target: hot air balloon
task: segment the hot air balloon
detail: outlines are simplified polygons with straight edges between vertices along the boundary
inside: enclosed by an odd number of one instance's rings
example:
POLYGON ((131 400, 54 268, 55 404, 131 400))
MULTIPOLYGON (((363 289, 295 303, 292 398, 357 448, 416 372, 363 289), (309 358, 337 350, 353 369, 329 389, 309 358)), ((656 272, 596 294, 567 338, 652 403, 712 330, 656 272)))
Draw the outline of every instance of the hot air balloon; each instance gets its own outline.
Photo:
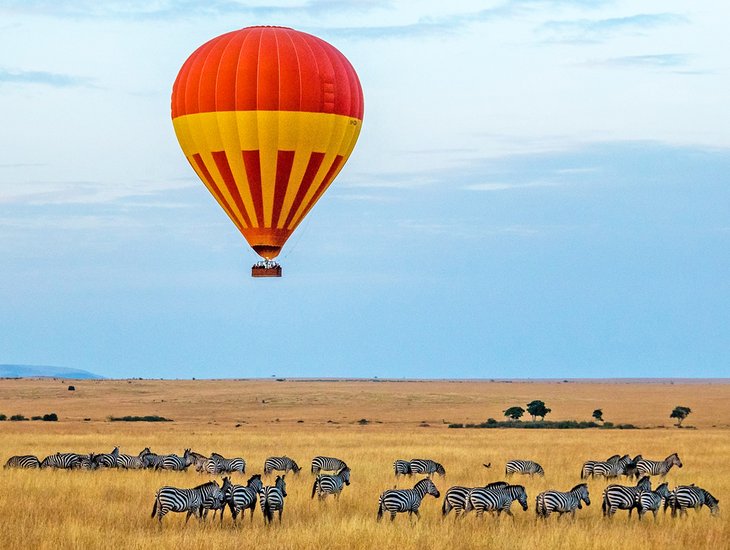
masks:
POLYGON ((226 33, 202 45, 185 61, 173 85, 171 107, 174 130, 185 156, 199 177, 253 249, 263 259, 252 267, 252 276, 281 276, 281 268, 275 261, 286 241, 336 177, 352 152, 360 132, 363 115, 363 94, 357 74, 345 56, 330 44, 312 35, 289 28, 256 26, 226 33))

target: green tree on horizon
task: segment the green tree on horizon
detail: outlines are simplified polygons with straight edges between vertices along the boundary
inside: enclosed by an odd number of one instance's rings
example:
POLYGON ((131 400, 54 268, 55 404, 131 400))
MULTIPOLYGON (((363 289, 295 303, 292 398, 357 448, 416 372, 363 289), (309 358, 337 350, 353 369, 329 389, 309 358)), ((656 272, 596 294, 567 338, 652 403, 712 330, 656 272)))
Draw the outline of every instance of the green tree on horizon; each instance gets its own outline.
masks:
POLYGON ((526 410, 521 407, 517 406, 513 406, 503 411, 505 417, 507 417, 513 420, 519 420, 524 414, 526 410))

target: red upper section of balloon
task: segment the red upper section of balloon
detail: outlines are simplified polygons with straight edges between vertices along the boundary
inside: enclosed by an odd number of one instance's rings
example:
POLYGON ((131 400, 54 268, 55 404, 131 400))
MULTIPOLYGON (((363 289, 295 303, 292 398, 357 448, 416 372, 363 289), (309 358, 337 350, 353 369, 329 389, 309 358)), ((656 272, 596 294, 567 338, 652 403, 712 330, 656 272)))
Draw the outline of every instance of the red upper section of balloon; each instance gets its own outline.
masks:
POLYGON ((338 114, 363 119, 363 94, 357 74, 345 56, 331 45, 312 35, 284 27, 249 27, 222 35, 209 41, 196 50, 183 65, 173 86, 172 101, 172 118, 188 114, 222 111, 265 110, 300 111, 338 114))

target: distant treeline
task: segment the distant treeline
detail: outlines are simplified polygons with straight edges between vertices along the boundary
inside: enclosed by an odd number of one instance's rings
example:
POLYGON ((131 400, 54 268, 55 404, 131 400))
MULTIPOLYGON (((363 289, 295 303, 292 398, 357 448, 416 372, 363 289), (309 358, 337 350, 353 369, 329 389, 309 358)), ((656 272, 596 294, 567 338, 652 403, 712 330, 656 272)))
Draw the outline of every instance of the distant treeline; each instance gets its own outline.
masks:
POLYGON ((146 416, 127 416, 119 417, 109 416, 108 420, 112 422, 117 422, 121 421, 126 422, 172 422, 173 420, 161 416, 153 415, 148 415, 146 416))
POLYGON ((557 421, 543 421, 525 422, 506 420, 508 421, 498 421, 490 417, 486 422, 477 424, 469 423, 452 423, 447 426, 450 428, 511 428, 534 429, 586 429, 590 428, 607 429, 638 429, 634 424, 615 424, 608 422, 601 424, 591 421, 577 421, 573 420, 557 421))
POLYGON ((39 416, 33 416, 29 419, 21 414, 17 414, 13 415, 8 418, 6 414, 0 414, 0 421, 4 421, 8 420, 13 421, 25 421, 29 420, 38 421, 58 421, 58 416, 54 413, 50 413, 39 416))

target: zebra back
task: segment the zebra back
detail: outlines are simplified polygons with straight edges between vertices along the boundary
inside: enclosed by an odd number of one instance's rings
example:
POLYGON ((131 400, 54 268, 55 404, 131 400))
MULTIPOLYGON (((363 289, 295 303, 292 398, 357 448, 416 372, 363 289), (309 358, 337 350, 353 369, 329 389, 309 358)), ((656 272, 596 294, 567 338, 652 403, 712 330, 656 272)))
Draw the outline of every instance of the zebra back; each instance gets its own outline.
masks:
POLYGON ((311 472, 315 474, 321 471, 330 471, 337 472, 348 466, 345 462, 339 458, 322 456, 317 456, 312 459, 311 472))
POLYGON ((4 465, 4 469, 10 468, 14 468, 33 469, 40 468, 41 463, 39 459, 34 455, 17 455, 9 458, 4 465))

